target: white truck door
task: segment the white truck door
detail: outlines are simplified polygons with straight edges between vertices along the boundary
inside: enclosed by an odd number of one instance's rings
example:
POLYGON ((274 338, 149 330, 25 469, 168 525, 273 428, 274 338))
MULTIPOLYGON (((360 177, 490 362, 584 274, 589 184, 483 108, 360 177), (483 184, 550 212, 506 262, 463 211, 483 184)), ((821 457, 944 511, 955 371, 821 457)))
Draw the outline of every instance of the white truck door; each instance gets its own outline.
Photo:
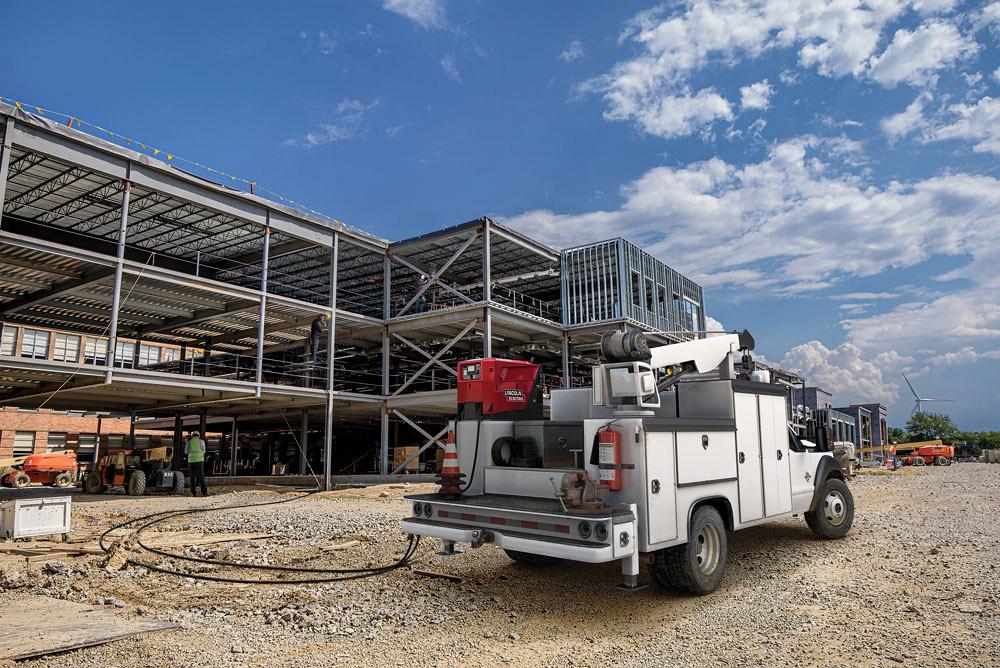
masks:
POLYGON ((763 500, 759 420, 757 395, 737 392, 734 396, 735 400, 739 498, 739 515, 741 523, 763 518, 763 500))
POLYGON ((759 399, 760 410, 761 452, 764 492, 764 512, 767 517, 791 511, 791 502, 789 466, 787 453, 788 445, 787 429, 784 411, 784 398, 760 394, 759 399))
POLYGON ((784 397, 771 396, 767 397, 772 403, 774 422, 774 428, 777 441, 774 446, 778 460, 776 468, 777 476, 777 492, 778 512, 790 512, 792 507, 792 496, 791 489, 788 422, 786 412, 786 405, 784 397))
POLYGON ((645 431, 646 479, 647 539, 650 544, 676 539, 677 535, 676 494, 674 456, 675 432, 657 432, 645 431))

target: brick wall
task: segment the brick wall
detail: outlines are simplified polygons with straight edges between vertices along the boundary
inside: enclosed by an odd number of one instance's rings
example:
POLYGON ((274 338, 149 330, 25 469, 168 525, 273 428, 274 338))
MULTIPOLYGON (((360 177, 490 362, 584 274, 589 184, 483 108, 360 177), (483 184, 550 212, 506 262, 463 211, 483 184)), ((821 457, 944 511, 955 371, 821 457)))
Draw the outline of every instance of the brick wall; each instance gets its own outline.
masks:
MULTIPOLYGON (((98 430, 98 419, 94 417, 80 417, 43 409, 37 412, 25 412, 9 407, 4 407, 0 412, 0 459, 12 457, 15 432, 35 432, 34 452, 46 452, 49 432, 67 433, 67 447, 74 449, 78 446, 79 434, 96 434, 98 430)), ((107 445, 107 435, 128 436, 130 423, 129 418, 102 418, 101 423, 102 445, 107 445)), ((171 441, 171 435, 166 432, 136 429, 136 435, 149 435, 153 437, 163 437, 165 445, 171 441)))

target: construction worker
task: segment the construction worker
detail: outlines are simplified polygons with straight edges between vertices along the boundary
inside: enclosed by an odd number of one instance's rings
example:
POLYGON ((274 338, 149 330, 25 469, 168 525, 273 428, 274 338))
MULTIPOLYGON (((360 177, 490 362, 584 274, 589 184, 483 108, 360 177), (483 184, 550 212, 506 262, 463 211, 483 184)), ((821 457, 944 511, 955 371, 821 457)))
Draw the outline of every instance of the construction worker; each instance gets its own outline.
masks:
POLYGON ((205 442, 201 439, 198 430, 190 433, 185 446, 185 452, 187 456, 188 467, 191 484, 192 496, 197 496, 197 485, 199 482, 203 496, 208 496, 207 486, 205 476, 204 466, 206 447, 205 442))
POLYGON ((426 311, 427 307, 426 287, 430 280, 426 274, 422 274, 418 277, 416 285, 417 291, 419 295, 415 304, 415 313, 422 313, 426 311))

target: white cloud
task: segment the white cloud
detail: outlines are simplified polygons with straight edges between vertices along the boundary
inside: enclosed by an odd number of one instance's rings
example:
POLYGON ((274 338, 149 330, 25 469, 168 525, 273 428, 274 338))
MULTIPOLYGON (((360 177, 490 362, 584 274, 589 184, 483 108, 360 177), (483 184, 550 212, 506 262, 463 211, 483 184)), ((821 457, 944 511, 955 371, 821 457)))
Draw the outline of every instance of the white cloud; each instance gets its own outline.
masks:
POLYGON ((568 63, 579 59, 583 56, 585 51, 583 43, 579 40, 572 40, 563 51, 559 54, 558 59, 568 63))
POLYGON ((834 296, 833 299, 840 301, 851 300, 879 300, 899 298, 901 294, 897 292, 852 292, 834 296))
POLYGON ((1000 66, 998 66, 996 70, 992 73, 992 78, 999 83, 1000 83, 1000 66))
POLYGON ((290 138, 282 142, 283 146, 309 149, 333 142, 345 141, 362 137, 366 134, 368 129, 365 120, 367 113, 379 105, 379 99, 367 103, 351 98, 346 98, 337 105, 335 119, 329 122, 319 124, 316 129, 308 133, 303 138, 290 138))
POLYGON ((777 366, 802 376, 812 386, 818 386, 833 393, 835 405, 878 402, 892 404, 899 396, 898 387, 887 378, 892 376, 886 370, 891 367, 898 367, 903 360, 892 352, 872 358, 866 358, 861 349, 850 343, 845 343, 830 349, 820 342, 813 340, 794 347, 786 353, 777 366))
POLYGON ((835 142, 804 136, 775 145, 765 160, 739 167, 716 158, 678 168, 657 166, 621 188, 622 203, 618 208, 565 215, 546 210, 527 212, 507 221, 558 247, 621 234, 639 240, 647 249, 706 285, 740 285, 753 280, 758 290, 797 292, 813 290, 845 276, 871 276, 892 267, 912 266, 934 255, 983 254, 987 229, 1000 227, 1000 181, 990 176, 947 174, 907 183, 893 181, 881 188, 840 171, 835 142))
POLYGON ((445 75, 449 78, 461 84, 462 79, 454 56, 449 54, 440 60, 440 64, 445 75))
POLYGON ((711 316, 706 314, 705 318, 706 326, 706 331, 711 333, 705 336, 712 336, 721 335, 722 332, 728 331, 724 325, 718 320, 711 316))
POLYGON ((754 109, 767 110, 770 105, 770 99, 774 92, 773 87, 769 84, 767 79, 763 80, 740 88, 741 100, 741 107, 743 110, 754 109))
POLYGON ((404 125, 399 125, 395 126, 386 127, 385 132, 386 136, 390 138, 390 139, 394 138, 404 129, 404 125))
POLYGON ((903 111, 883 119, 880 124, 882 131, 890 141, 895 141, 922 127, 925 121, 923 113, 925 103, 931 99, 930 94, 926 92, 918 96, 903 111))
POLYGON ((930 99, 929 94, 924 93, 913 101, 904 111, 884 119, 881 123, 882 130, 891 141, 914 133, 917 140, 923 143, 954 140, 973 142, 973 151, 1000 155, 1000 98, 984 97, 974 103, 950 105, 929 116, 925 114, 924 102, 930 99))
MULTIPOLYGON (((797 49, 799 64, 828 77, 870 78, 888 87, 904 82, 915 84, 930 82, 936 73, 977 50, 974 41, 959 34, 955 24, 940 18, 929 18, 912 30, 897 30, 883 53, 876 52, 890 26, 913 4, 923 16, 949 10, 950 0, 917 0, 911 3, 889 0, 862 3, 851 0, 830 0, 826 2, 790 2, 786 0, 685 0, 641 12, 628 22, 618 41, 636 46, 636 56, 619 62, 607 73, 582 83, 580 92, 601 94, 606 102, 605 119, 632 122, 645 132, 667 138, 699 131, 718 120, 728 120, 730 104, 720 92, 707 88, 692 96, 694 75, 710 67, 730 67, 777 49, 797 49), (687 122, 666 124, 666 133, 658 118, 684 116, 687 122), (689 113, 693 98, 699 98, 701 113, 689 113)), ((786 69, 779 76, 788 86, 797 81, 797 73, 786 69)))
POLYGON ((435 28, 440 29, 447 26, 445 15, 443 0, 384 0, 383 8, 411 20, 426 29, 435 28))
POLYGON ((986 96, 974 104, 958 104, 948 107, 948 114, 954 121, 940 125, 929 130, 926 138, 931 141, 939 141, 959 139, 975 142, 972 150, 979 152, 987 152, 1000 155, 1000 100, 986 96))
POLYGON ((975 42, 961 35, 955 26, 943 21, 931 20, 912 31, 901 29, 896 32, 892 41, 882 54, 871 59, 870 77, 885 87, 894 87, 901 82, 919 86, 933 82, 937 72, 976 52, 978 48, 975 42))

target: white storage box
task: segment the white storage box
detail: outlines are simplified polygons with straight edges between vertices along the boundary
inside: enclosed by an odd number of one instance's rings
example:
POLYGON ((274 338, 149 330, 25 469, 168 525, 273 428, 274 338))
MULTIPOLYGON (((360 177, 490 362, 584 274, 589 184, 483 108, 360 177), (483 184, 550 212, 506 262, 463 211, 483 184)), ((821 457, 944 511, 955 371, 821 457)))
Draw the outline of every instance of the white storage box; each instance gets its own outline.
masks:
POLYGON ((20 538, 44 535, 67 534, 71 532, 71 496, 49 496, 51 497, 21 498, 2 502, 2 533, 5 538, 20 538))

